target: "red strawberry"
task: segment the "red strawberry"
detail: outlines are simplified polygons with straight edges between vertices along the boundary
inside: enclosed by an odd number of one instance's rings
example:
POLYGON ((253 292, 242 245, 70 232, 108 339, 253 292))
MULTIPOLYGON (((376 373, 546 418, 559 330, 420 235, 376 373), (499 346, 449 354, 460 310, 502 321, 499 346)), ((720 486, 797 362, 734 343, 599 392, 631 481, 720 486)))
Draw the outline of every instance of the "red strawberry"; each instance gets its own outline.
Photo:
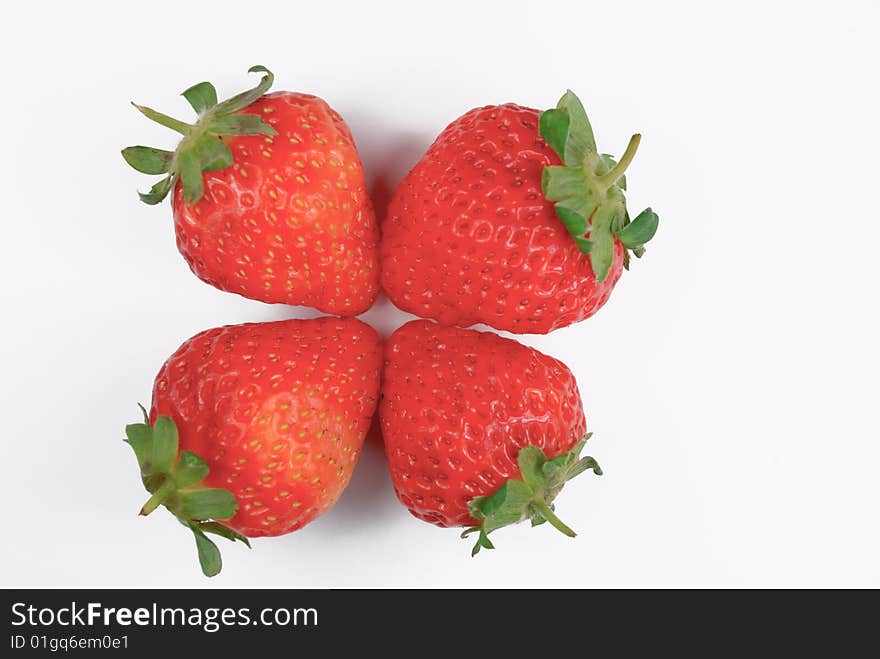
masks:
POLYGON ((394 332, 386 344, 380 419, 392 480, 398 497, 414 516, 442 527, 467 526, 466 534, 479 530, 479 538, 473 552, 492 547, 487 535, 495 529, 529 518, 534 525, 547 521, 570 537, 575 534, 554 515, 552 502, 566 481, 588 469, 602 473, 592 457, 578 458, 588 436, 581 400, 573 375, 564 364, 533 349, 494 334, 439 326, 427 321, 412 321, 394 332))
POLYGON ((195 275, 215 287, 264 302, 312 306, 324 312, 348 316, 362 313, 372 305, 378 293, 377 225, 366 190, 362 166, 351 134, 343 119, 322 100, 308 94, 280 92, 262 96, 274 81, 271 72, 257 65, 250 70, 265 73, 259 86, 218 104, 215 88, 206 81, 182 92, 200 116, 194 125, 188 125, 145 107, 135 106, 148 117, 184 135, 175 153, 135 145, 124 150, 122 155, 137 171, 167 175, 148 192, 139 196, 148 204, 158 204, 172 188, 177 246, 195 275))
POLYGON ((626 186, 623 174, 635 153, 640 136, 634 135, 620 163, 598 152, 586 114, 576 95, 568 91, 555 109, 544 112, 511 104, 474 109, 448 126, 395 191, 382 230, 382 285, 392 302, 402 310, 446 324, 465 326, 480 323, 517 333, 545 333, 589 317, 605 303, 629 259, 627 249, 639 257, 658 226, 658 217, 649 208, 630 223, 623 192, 626 186))
POLYGON ((154 426, 136 424, 126 427, 127 437, 138 458, 144 483, 152 495, 142 511, 146 515, 162 503, 195 534, 203 570, 209 577, 221 570, 219 552, 204 533, 213 533, 232 539, 285 534, 298 529, 333 506, 349 482, 376 406, 381 362, 381 341, 375 331, 358 319, 323 318, 247 324, 210 329, 187 340, 165 363, 155 379, 151 417, 154 426))

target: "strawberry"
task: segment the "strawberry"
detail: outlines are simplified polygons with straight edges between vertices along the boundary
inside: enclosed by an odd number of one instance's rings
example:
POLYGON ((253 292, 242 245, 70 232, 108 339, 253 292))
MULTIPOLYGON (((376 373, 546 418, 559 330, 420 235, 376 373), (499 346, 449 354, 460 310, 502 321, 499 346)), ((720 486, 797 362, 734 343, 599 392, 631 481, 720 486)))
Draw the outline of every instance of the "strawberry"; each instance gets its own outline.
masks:
POLYGON ((212 576, 220 570, 220 553, 205 533, 243 541, 246 537, 275 536, 295 531, 332 507, 349 482, 376 406, 381 362, 381 341, 374 330, 357 319, 324 318, 247 324, 205 330, 186 341, 164 364, 156 377, 150 418, 126 428, 127 439, 137 455, 145 487, 152 495, 141 511, 146 515, 162 504, 194 533, 204 574, 212 576))
POLYGON ((420 319, 400 327, 386 342, 380 419, 394 490, 414 516, 442 527, 466 526, 463 536, 479 532, 473 555, 483 548, 494 548, 487 535, 496 529, 529 518, 534 526, 547 521, 568 536, 576 535, 554 513, 553 501, 566 481, 588 469, 602 473, 593 457, 578 458, 588 437, 581 400, 574 377, 564 364, 535 350, 494 334, 441 326, 420 319))
POLYGON ((470 111, 447 127, 395 190, 382 229, 382 285, 392 302, 402 310, 446 324, 464 326, 480 323, 511 332, 543 334, 594 315, 607 300, 624 267, 629 266, 629 252, 640 258, 657 227, 659 217, 648 208, 630 223, 623 192, 626 187, 624 174, 638 147, 640 136, 634 135, 620 162, 598 152, 588 118, 578 98, 569 90, 555 108, 544 112, 512 104, 487 106, 470 111))
POLYGON ((140 146, 125 148, 122 156, 138 171, 166 176, 140 198, 148 204, 158 204, 173 189, 172 202, 177 246, 195 275, 217 288, 264 302, 311 306, 327 313, 348 316, 365 312, 378 296, 378 234, 373 209, 366 192, 363 169, 351 134, 343 119, 321 99, 307 94, 284 92, 263 95, 273 83, 272 73, 258 65, 249 71, 265 73, 259 86, 218 104, 215 88, 205 81, 182 92, 199 116, 192 126, 143 106, 136 106, 144 115, 184 135, 175 152, 140 146))

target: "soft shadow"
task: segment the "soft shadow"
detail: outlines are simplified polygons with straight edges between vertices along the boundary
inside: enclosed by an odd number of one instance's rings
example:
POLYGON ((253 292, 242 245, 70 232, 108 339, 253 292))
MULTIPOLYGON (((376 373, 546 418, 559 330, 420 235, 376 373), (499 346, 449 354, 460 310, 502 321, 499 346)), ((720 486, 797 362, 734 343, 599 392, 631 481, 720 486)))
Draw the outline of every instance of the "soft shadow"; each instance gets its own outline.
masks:
POLYGON ((419 133, 399 135, 382 145, 378 145, 365 156, 365 170, 369 192, 374 205, 376 216, 380 223, 385 219, 389 202, 398 184, 419 160, 431 143, 431 138, 425 134, 419 133))

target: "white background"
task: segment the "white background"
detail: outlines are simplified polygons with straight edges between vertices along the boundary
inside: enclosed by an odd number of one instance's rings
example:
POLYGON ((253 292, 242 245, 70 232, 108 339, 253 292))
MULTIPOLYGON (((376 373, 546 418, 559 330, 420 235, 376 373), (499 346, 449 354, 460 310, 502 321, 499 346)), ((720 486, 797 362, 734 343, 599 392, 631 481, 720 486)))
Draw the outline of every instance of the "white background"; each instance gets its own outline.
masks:
MULTIPOLYGON (((7 6, 0 30, 2 156, 0 160, 3 294, 0 463, 5 538, 0 546, 0 585, 523 586, 880 586, 880 435, 877 430, 878 178, 878 6, 875 2, 793 3, 480 2, 376 3, 214 2, 28 2, 7 6), (136 516, 145 497, 122 427, 138 418, 137 401, 149 402, 152 379, 164 359, 186 338, 208 326, 309 315, 310 311, 266 305, 214 290, 192 276, 174 246, 170 206, 146 207, 134 195, 148 180, 124 165, 118 150, 130 143, 172 147, 174 134, 150 123, 127 104, 132 99, 186 119, 189 111, 179 92, 207 78, 226 96, 255 83, 244 71, 257 62, 274 69, 277 89, 308 91, 326 98, 351 124, 372 186, 393 187, 445 125, 473 106, 510 101, 541 108, 552 106, 568 86, 583 98, 602 150, 620 155, 632 131, 643 132, 642 148, 628 173, 631 209, 650 205, 661 214, 660 232, 596 317, 570 328, 521 340, 565 361, 578 377, 604 476, 571 483, 559 500, 559 514, 581 534, 573 541, 546 527, 498 531, 495 551, 469 558, 470 544, 410 516, 394 498, 380 447, 369 446, 337 508, 299 533, 255 542, 252 551, 224 542, 224 573, 210 582, 199 574, 192 537, 167 515, 136 516)), ((406 319, 383 299, 364 318, 386 334, 406 319)))

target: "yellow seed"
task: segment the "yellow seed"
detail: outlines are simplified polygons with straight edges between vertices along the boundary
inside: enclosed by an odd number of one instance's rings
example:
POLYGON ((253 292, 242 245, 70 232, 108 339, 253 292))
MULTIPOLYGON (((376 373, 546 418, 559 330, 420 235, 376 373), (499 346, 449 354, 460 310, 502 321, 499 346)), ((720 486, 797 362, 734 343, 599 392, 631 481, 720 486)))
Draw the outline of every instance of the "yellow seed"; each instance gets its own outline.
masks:
POLYGON ((289 492, 287 491, 281 491, 279 494, 280 497, 285 498, 289 496, 289 492))
POLYGON ((292 505, 293 508, 300 508, 302 505, 302 503, 297 501, 298 502, 294 502, 292 505))

